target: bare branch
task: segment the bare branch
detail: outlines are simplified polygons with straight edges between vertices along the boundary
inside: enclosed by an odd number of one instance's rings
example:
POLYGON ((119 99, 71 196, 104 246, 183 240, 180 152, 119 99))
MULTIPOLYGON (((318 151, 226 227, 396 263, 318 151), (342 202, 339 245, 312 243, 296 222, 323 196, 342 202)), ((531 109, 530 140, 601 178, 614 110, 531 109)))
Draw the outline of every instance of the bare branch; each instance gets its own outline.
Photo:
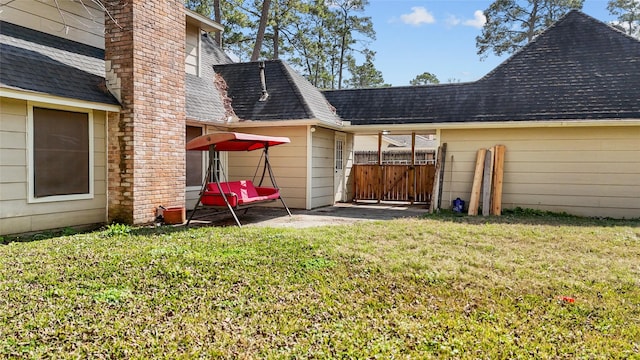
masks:
POLYGON ((58 0, 54 0, 57 9, 63 23, 64 28, 65 30, 65 34, 68 34, 69 28, 69 27, 63 14, 60 6, 58 2, 58 0))
MULTIPOLYGON (((111 14, 106 8, 102 1, 100 0, 91 0, 92 2, 100 7, 116 26, 117 26, 121 29, 123 29, 123 27, 115 20, 111 14)), ((83 2, 83 0, 80 0, 80 2, 83 2)), ((122 6, 126 6, 126 2, 125 4, 122 6)), ((84 7, 84 2, 83 5, 84 7)))

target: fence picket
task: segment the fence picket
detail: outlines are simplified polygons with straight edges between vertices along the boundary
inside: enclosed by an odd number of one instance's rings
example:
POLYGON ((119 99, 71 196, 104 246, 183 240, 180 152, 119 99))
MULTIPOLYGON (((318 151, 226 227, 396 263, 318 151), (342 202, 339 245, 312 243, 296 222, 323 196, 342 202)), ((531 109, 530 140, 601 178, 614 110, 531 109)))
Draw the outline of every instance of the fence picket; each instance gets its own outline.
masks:
POLYGON ((435 165, 431 164, 425 165, 416 165, 412 167, 409 165, 368 165, 358 164, 353 166, 354 182, 354 201, 367 200, 400 201, 423 203, 430 203, 432 196, 432 192, 435 174, 435 165))

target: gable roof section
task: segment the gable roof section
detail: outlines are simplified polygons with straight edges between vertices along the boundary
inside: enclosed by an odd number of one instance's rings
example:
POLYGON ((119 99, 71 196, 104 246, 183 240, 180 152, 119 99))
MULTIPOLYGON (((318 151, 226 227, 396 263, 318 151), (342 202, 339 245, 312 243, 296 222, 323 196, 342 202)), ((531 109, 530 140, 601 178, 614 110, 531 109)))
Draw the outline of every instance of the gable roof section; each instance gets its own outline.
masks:
POLYGON ((329 124, 336 125, 342 122, 320 91, 286 64, 279 60, 265 61, 265 77, 267 91, 269 95, 266 101, 259 101, 262 94, 262 87, 259 62, 238 63, 214 66, 214 70, 223 77, 228 86, 228 95, 231 99, 233 109, 238 117, 243 120, 267 121, 290 120, 317 120, 329 124))
POLYGON ((0 87, 57 96, 74 99, 113 105, 118 105, 117 101, 106 89, 104 82, 105 63, 104 58, 104 50, 6 22, 0 20, 0 87))
POLYGON ((470 83, 388 88, 326 91, 325 95, 344 120, 351 121, 352 125, 498 121, 614 119, 640 119, 640 42, 605 24, 578 11, 572 11, 480 80, 470 83))
POLYGON ((215 85, 215 73, 213 67, 215 65, 232 63, 232 61, 220 48, 214 40, 205 33, 201 35, 201 64, 200 68, 201 72, 200 76, 193 75, 187 73, 185 82, 186 94, 186 110, 187 118, 191 120, 204 121, 222 121, 227 117, 222 96, 220 92, 215 85))

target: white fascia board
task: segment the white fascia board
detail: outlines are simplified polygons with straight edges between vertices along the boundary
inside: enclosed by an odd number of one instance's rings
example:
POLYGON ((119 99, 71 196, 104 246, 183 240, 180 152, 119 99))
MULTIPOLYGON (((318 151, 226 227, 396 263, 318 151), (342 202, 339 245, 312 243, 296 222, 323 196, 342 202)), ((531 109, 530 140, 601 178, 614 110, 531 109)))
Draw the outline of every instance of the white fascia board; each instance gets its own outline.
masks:
POLYGON ((345 126, 343 130, 359 134, 376 133, 385 130, 396 132, 397 131, 432 131, 435 129, 485 129, 508 128, 529 128, 552 127, 588 127, 625 126, 636 126, 640 125, 640 119, 600 119, 598 120, 561 120, 539 121, 515 121, 493 122, 466 122, 444 123, 395 124, 387 124, 383 125, 379 124, 371 125, 353 125, 345 126))
POLYGON ((120 105, 116 105, 101 103, 87 101, 61 97, 40 93, 28 92, 12 89, 4 88, 0 88, 0 97, 12 98, 21 100, 32 101, 57 105, 96 110, 115 112, 119 112, 122 110, 120 105))
POLYGON ((214 32, 218 31, 221 32, 225 29, 222 25, 198 13, 184 7, 186 18, 188 24, 196 25, 201 29, 208 32, 214 32))
POLYGON ((322 121, 311 119, 301 119, 297 120, 287 120, 265 121, 247 121, 229 122, 224 124, 224 126, 232 128, 248 128, 271 127, 296 126, 315 126, 334 130, 345 131, 345 127, 338 124, 333 125, 322 121))

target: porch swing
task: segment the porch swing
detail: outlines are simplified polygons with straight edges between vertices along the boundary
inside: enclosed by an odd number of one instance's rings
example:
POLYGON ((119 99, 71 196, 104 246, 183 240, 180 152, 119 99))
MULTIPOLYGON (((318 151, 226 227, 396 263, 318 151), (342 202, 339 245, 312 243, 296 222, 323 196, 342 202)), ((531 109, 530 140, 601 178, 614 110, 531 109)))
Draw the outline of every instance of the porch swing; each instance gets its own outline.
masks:
POLYGON ((235 212, 243 209, 247 210, 252 207, 273 201, 280 200, 288 215, 291 216, 291 212, 282 198, 271 167, 268 150, 273 146, 289 143, 290 139, 286 137, 274 137, 232 132, 217 132, 196 137, 187 143, 186 147, 187 151, 209 151, 208 167, 198 199, 190 215, 186 225, 188 226, 197 210, 201 208, 209 208, 228 209, 238 226, 242 226, 235 212), (215 152, 222 151, 252 151, 260 149, 264 150, 255 171, 253 180, 227 181, 221 181, 221 176, 226 179, 221 162, 215 152), (263 165, 261 177, 257 187, 253 183, 261 165, 263 165), (273 187, 262 187, 267 172, 273 187))

